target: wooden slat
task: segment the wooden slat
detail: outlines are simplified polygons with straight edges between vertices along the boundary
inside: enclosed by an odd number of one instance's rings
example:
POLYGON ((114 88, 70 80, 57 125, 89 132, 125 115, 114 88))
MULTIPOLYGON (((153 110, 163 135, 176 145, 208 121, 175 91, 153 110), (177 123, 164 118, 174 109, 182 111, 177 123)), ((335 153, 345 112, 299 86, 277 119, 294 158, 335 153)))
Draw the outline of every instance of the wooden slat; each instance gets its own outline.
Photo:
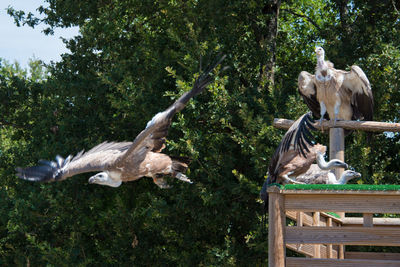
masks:
MULTIPOLYGON (((389 132, 400 132, 400 123, 391 123, 372 121, 337 121, 335 127, 347 129, 352 130, 371 131, 382 132, 388 131, 389 132)), ((293 120, 283 119, 279 118, 275 118, 273 124, 274 127, 281 129, 289 129, 294 122, 293 120)), ((322 124, 320 127, 319 122, 314 123, 314 127, 320 130, 322 126, 325 131, 333 126, 332 121, 323 120, 322 124)))
MULTIPOLYGON (((327 253, 326 258, 333 258, 332 254, 333 254, 332 244, 328 244, 327 247, 327 253)), ((333 226, 332 223, 332 218, 328 218, 327 225, 327 227, 331 227, 333 226)))
MULTIPOLYGON (((313 226, 319 226, 320 216, 320 212, 314 212, 313 217, 313 226)), ((315 245, 314 246, 314 258, 320 258, 321 256, 320 250, 321 252, 320 246, 321 245, 317 244, 315 245)))
MULTIPOLYGON (((288 189, 284 189, 279 191, 283 194, 286 195, 298 195, 298 197, 301 197, 301 195, 316 195, 321 196, 321 199, 323 199, 325 194, 326 195, 330 195, 334 194, 337 195, 341 195, 344 197, 348 197, 348 195, 360 196, 361 195, 367 195, 371 197, 382 196, 400 196, 400 190, 384 190, 386 191, 378 190, 357 190, 359 191, 351 190, 319 190, 315 189, 309 190, 305 189, 301 190, 288 189)), ((278 190, 276 187, 272 186, 267 189, 268 192, 278 190)))
POLYGON ((356 266, 365 267, 391 267, 400 266, 400 262, 398 261, 375 260, 355 259, 324 259, 304 258, 286 257, 286 267, 322 267, 320 266, 327 267, 338 267, 336 266, 345 267, 358 267, 356 266))
POLYGON ((305 243, 312 244, 334 244, 355 245, 390 246, 400 246, 400 228, 390 227, 385 228, 365 227, 300 227, 294 226, 292 227, 286 227, 285 234, 285 242, 288 243, 301 244, 305 243))
MULTIPOLYGON (((306 256, 313 257, 314 255, 314 245, 306 244, 286 244, 286 247, 294 251, 304 255, 306 256)), ((321 245, 320 252, 322 258, 327 258, 327 246, 323 245, 321 245)), ((332 257, 337 258, 338 256, 338 252, 336 249, 332 249, 332 257)))
MULTIPOLYGON (((374 252, 346 252, 345 254, 345 258, 348 259, 366 259, 385 260, 395 260, 400 261, 400 253, 392 253, 374 252)), ((399 265, 400 267, 400 263, 399 261, 399 265)))
POLYGON ((364 195, 355 195, 353 194, 344 196, 340 194, 331 194, 322 195, 308 194, 297 195, 287 194, 285 197, 285 206, 287 210, 302 211, 334 211, 332 212, 342 211, 354 213, 400 213, 400 195, 378 195, 374 196, 364 195))
MULTIPOLYGON (((395 226, 400 226, 400 218, 373 218, 373 223, 374 227, 379 227, 390 226, 388 227, 395 226)), ((363 218, 359 217, 346 217, 342 219, 343 225, 344 226, 359 226, 363 224, 363 218)))
MULTIPOLYGON (((333 221, 333 226, 338 226, 336 225, 341 224, 341 219, 339 219, 331 215, 324 212, 321 212, 320 215, 320 226, 326 226, 327 220, 329 218, 331 218, 333 221)), ((307 226, 312 226, 313 219, 312 218, 312 213, 310 212, 302 212, 302 225, 307 226)), ((291 219, 297 221, 297 211, 286 211, 286 216, 291 219)))
MULTIPOLYGON (((299 226, 299 227, 304 225, 303 220, 304 216, 305 217, 303 212, 299 211, 300 212, 295 212, 296 214, 295 218, 296 217, 297 226, 299 226)), ((287 217, 287 214, 286 215, 287 217)))

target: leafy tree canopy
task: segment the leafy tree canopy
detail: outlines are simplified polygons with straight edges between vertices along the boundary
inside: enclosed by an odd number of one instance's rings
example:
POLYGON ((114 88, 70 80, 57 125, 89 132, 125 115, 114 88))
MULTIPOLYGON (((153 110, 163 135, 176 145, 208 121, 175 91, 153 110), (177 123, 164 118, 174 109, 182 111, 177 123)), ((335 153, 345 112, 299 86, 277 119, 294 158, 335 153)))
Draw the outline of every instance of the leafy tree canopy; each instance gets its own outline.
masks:
MULTIPOLYGON (((394 1, 319 0, 305 1, 204 1, 46 0, 38 8, 41 18, 9 7, 8 12, 19 26, 25 24, 34 27, 41 23, 47 25, 46 35, 58 27, 80 26, 80 34, 64 43, 72 52, 62 55, 62 61, 45 66, 38 61, 32 61, 29 71, 1 60, 0 65, 0 202, 2 206, 0 220, 0 265, 41 265, 48 263, 57 266, 84 265, 187 266, 248 266, 265 265, 267 261, 267 236, 261 224, 261 205, 257 195, 266 175, 269 159, 284 133, 271 127, 274 116, 294 119, 307 110, 297 92, 297 77, 301 70, 313 71, 315 65, 314 50, 316 44, 324 46, 328 59, 341 69, 356 63, 364 69, 372 84, 376 105, 375 120, 397 122, 400 102, 399 84, 400 70, 399 8, 394 1), (196 183, 191 185, 173 181, 174 188, 167 190, 160 190, 147 177, 115 188, 87 185, 88 175, 81 175, 60 183, 38 184, 18 180, 14 173, 14 167, 35 164, 40 158, 51 159, 58 153, 64 157, 107 140, 133 140, 155 113, 165 108, 184 92, 190 89, 196 76, 219 51, 229 55, 224 64, 231 67, 227 72, 216 71, 215 80, 204 93, 197 97, 174 119, 167 146, 168 154, 189 156, 193 159, 188 176, 196 183)), ((363 133, 356 133, 346 138, 346 161, 363 174, 362 183, 399 183, 399 135, 375 134, 372 142, 367 144, 363 133)), ((327 135, 317 134, 317 140, 327 144, 327 135)))

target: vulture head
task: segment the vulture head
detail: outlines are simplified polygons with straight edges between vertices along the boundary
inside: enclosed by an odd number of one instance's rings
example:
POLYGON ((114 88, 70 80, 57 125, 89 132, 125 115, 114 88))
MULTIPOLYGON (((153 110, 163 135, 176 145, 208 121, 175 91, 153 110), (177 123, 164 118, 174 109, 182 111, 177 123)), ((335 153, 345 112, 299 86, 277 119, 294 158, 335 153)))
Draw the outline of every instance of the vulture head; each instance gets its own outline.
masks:
POLYGON ((318 57, 324 57, 325 53, 323 48, 318 46, 315 48, 315 52, 317 56, 318 57))
POLYGON ((118 187, 121 185, 122 181, 119 179, 120 180, 115 180, 111 177, 109 172, 101 172, 89 178, 88 182, 91 184, 96 184, 105 185, 113 187, 118 187))
POLYGON ((338 184, 345 184, 349 181, 355 178, 360 178, 361 176, 361 174, 355 171, 351 170, 347 170, 343 172, 338 182, 338 184))

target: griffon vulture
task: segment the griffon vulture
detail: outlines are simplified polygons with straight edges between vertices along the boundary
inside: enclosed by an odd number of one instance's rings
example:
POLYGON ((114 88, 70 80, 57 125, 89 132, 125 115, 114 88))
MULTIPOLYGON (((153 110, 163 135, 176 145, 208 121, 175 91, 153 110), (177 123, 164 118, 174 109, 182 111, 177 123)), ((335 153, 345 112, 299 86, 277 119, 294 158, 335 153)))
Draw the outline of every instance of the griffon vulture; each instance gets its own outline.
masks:
POLYGON ((268 202, 268 196, 266 191, 268 186, 273 183, 278 183, 282 184, 289 183, 297 183, 293 178, 305 173, 310 167, 315 160, 317 160, 318 165, 321 169, 326 170, 334 168, 347 168, 347 164, 337 159, 332 160, 327 163, 324 159, 323 155, 325 154, 327 147, 320 144, 314 144, 311 142, 312 134, 310 133, 310 129, 314 130, 312 117, 310 113, 306 113, 296 120, 286 133, 271 159, 268 171, 268 175, 267 179, 264 183, 260 193, 261 198, 265 204, 268 202))
POLYGON ((315 50, 317 58, 317 62, 315 76, 305 71, 301 72, 298 78, 298 84, 299 92, 302 96, 305 102, 313 113, 314 117, 320 118, 320 125, 324 117, 333 119, 335 125, 337 119, 346 120, 356 120, 361 119, 368 120, 372 120, 373 114, 373 97, 370 82, 360 67, 353 65, 350 71, 336 70, 332 63, 324 60, 325 53, 322 47, 317 47, 315 50), (325 116, 327 111, 329 117, 325 116))
POLYGON ((300 183, 309 184, 345 184, 352 179, 361 177, 361 174, 352 170, 348 170, 344 171, 338 181, 335 176, 335 174, 331 171, 326 170, 322 170, 317 164, 312 164, 311 166, 306 173, 296 177, 296 182, 300 183))
POLYGON ((133 142, 105 142, 98 145, 85 153, 81 151, 74 157, 70 154, 65 160, 60 156, 56 156, 56 161, 49 161, 41 160, 37 166, 22 168, 16 168, 17 176, 25 180, 46 182, 59 181, 65 180, 69 177, 82 173, 101 171, 89 179, 89 183, 99 184, 114 187, 120 186, 122 182, 133 181, 145 176, 152 177, 155 184, 162 188, 169 188, 164 176, 171 176, 180 180, 191 183, 184 173, 188 166, 188 161, 182 158, 174 158, 160 152, 165 148, 165 141, 170 124, 174 115, 182 110, 190 99, 200 93, 211 81, 210 72, 226 57, 224 56, 219 59, 202 74, 198 78, 195 82, 192 89, 184 94, 173 104, 166 110, 155 115, 147 124, 146 128, 135 138, 133 142))

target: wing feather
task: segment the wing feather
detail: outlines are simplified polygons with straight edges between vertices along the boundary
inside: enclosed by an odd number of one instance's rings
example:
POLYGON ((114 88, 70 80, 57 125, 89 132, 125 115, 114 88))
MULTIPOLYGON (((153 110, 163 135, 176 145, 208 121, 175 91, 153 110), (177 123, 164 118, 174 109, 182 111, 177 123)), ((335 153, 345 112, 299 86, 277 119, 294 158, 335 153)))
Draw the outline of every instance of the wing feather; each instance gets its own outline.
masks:
POLYGON ((308 107, 312 112, 315 118, 319 118, 320 116, 320 105, 317 99, 317 92, 315 82, 315 75, 313 75, 306 71, 302 71, 299 75, 298 80, 298 90, 304 101, 308 107))
POLYGON ((303 115, 295 121, 285 134, 282 140, 271 159, 268 170, 269 170, 269 183, 275 183, 278 176, 277 170, 279 169, 280 164, 289 150, 296 153, 295 154, 301 155, 306 158, 306 155, 309 151, 309 147, 313 145, 312 140, 313 138, 309 130, 316 130, 312 124, 314 122, 311 116, 311 112, 310 112, 303 115))
POLYGON ((369 80, 366 75, 360 67, 353 65, 349 72, 345 72, 342 87, 352 92, 351 104, 353 108, 353 118, 351 119, 358 120, 356 119, 372 120, 373 116, 373 108, 374 108, 372 91, 369 80))
POLYGON ((57 155, 55 161, 40 160, 39 165, 25 168, 16 167, 17 176, 22 179, 32 181, 48 182, 55 181, 60 181, 77 174, 89 172, 106 170, 110 166, 112 166, 119 157, 128 150, 132 143, 130 142, 103 142, 85 153, 82 149, 75 157, 69 156, 64 160, 61 156, 57 155))
POLYGON ((162 150, 164 146, 166 136, 173 117, 175 114, 183 109, 191 98, 201 93, 204 89, 212 80, 210 73, 223 61, 226 56, 224 55, 219 58, 204 71, 196 80, 191 90, 185 93, 173 104, 166 110, 155 115, 147 124, 146 128, 136 137, 128 151, 119 159, 119 163, 123 162, 128 158, 132 157, 136 152, 142 154, 152 150, 158 152, 162 150))

